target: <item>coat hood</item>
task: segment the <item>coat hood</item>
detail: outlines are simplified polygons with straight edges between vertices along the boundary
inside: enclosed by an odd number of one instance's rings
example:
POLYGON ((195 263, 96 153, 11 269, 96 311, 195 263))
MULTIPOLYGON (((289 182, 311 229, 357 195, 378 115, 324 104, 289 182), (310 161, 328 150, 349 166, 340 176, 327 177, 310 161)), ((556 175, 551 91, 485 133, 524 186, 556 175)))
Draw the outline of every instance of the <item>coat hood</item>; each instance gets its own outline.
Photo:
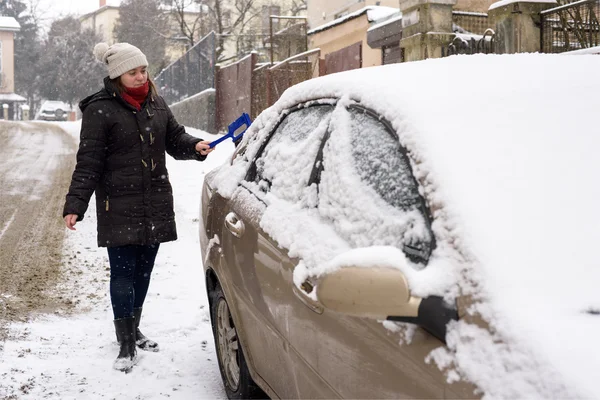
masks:
POLYGON ((110 99, 114 97, 121 97, 118 95, 118 91, 108 76, 104 78, 104 88, 93 94, 85 98, 79 103, 79 107, 82 112, 91 104, 97 101, 110 99))

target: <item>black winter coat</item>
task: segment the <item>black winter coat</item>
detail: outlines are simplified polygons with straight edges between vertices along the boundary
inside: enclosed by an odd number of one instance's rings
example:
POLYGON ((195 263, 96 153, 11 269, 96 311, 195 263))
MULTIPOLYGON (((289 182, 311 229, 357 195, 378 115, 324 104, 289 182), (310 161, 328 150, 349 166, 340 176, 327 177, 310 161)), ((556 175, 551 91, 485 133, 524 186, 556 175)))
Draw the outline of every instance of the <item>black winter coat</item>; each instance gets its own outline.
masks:
POLYGON ((62 215, 77 214, 79 221, 83 219, 92 193, 96 193, 98 229, 98 246, 110 247, 134 244, 144 245, 170 241, 177 239, 174 215, 172 189, 166 167, 165 151, 176 159, 205 160, 204 156, 195 151, 195 145, 202 140, 186 133, 184 127, 178 124, 164 100, 150 93, 140 112, 125 101, 109 79, 105 78, 105 88, 83 100, 79 105, 83 113, 81 136, 76 165, 62 215))

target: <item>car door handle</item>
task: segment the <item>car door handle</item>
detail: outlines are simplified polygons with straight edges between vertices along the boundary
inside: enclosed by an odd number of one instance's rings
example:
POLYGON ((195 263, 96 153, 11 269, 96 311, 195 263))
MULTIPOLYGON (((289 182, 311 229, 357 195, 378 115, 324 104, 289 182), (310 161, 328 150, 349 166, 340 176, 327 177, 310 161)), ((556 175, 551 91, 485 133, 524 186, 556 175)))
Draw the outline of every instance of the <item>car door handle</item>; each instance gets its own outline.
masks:
POLYGON ((242 220, 240 220, 236 214, 231 212, 226 215, 225 220, 225 224, 228 230, 236 237, 241 238, 245 231, 245 226, 242 220))
POLYGON ((318 314, 322 314, 324 310, 322 306, 314 301, 307 298, 305 294, 302 293, 300 289, 299 289, 294 285, 293 284, 292 290, 296 297, 306 306, 311 310, 316 313, 318 314))

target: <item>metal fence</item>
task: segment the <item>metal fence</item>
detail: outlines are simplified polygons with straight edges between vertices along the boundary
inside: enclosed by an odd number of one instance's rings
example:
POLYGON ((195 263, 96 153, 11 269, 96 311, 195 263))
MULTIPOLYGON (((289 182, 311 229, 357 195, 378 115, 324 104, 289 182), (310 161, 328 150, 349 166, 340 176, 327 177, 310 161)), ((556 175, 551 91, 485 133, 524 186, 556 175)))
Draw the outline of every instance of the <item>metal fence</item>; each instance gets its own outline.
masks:
POLYGON ((541 48, 543 53, 559 53, 593 47, 600 46, 600 24, 598 18, 600 14, 600 0, 583 0, 567 4, 541 12, 541 48))
POLYGON ((155 79, 156 84, 161 94, 168 104, 174 103, 213 87, 215 83, 216 47, 216 34, 213 31, 201 40, 182 57, 165 68, 155 79))
POLYGON ((453 31, 459 33, 471 33, 481 35, 483 35, 489 27, 488 15, 486 13, 482 13, 458 11, 453 11, 452 13, 453 31))

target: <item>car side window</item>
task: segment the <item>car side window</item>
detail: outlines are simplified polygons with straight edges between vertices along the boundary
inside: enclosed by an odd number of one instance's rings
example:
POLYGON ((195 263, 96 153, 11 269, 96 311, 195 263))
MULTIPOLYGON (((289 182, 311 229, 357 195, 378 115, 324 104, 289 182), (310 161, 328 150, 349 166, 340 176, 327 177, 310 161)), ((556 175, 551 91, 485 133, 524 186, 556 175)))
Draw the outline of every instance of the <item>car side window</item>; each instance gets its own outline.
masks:
POLYGON ((294 202, 310 197, 308 191, 308 184, 321 143, 327 131, 329 121, 333 106, 329 105, 314 105, 294 110, 284 117, 272 134, 254 162, 255 171, 253 179, 260 191, 273 194, 279 198, 294 202))
POLYGON ((388 124, 369 111, 356 106, 337 110, 333 117, 331 137, 324 149, 324 167, 319 188, 319 208, 333 223, 337 231, 355 247, 386 245, 398 247, 414 262, 425 264, 435 244, 428 211, 424 200, 420 194, 418 184, 413 175, 409 159, 396 134, 388 124))

